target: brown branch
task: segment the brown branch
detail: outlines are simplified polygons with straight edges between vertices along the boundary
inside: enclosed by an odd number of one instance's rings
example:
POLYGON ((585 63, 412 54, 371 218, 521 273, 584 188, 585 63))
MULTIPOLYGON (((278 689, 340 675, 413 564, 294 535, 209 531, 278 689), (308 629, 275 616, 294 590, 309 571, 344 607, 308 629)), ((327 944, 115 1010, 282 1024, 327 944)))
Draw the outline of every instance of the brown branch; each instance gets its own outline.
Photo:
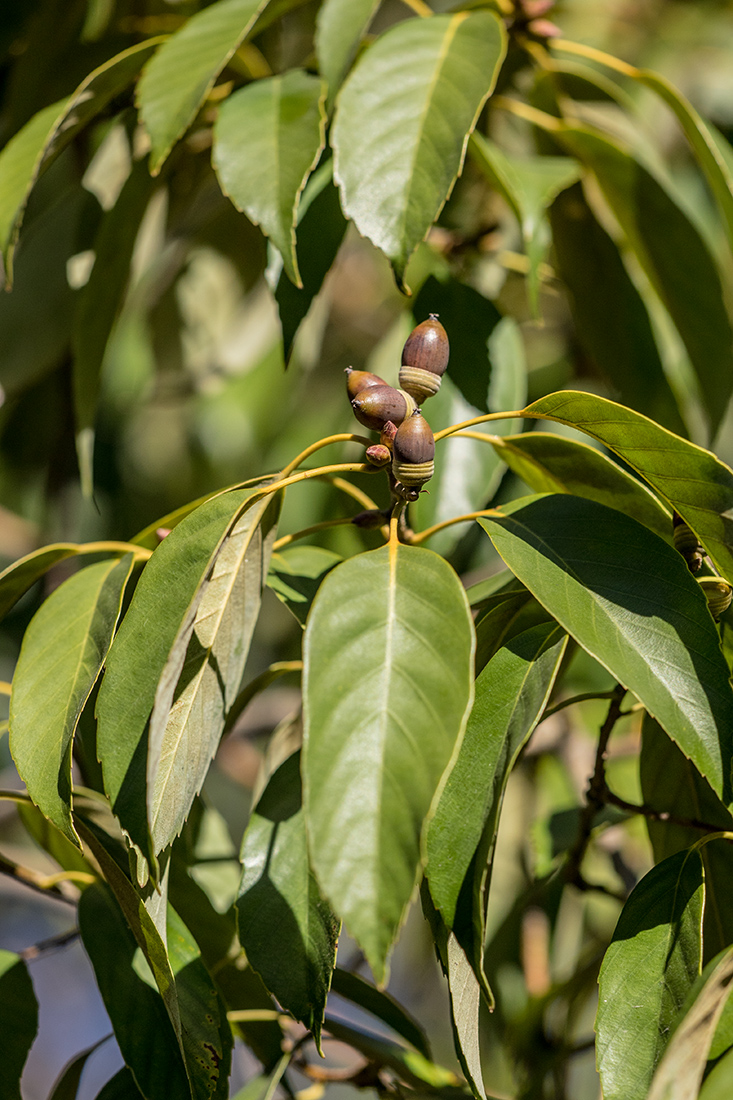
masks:
POLYGON ((65 932, 57 935, 30 946, 19 953, 21 958, 26 962, 37 958, 42 955, 62 948, 74 941, 80 936, 80 931, 77 927, 65 932))
POLYGON ((720 832, 723 826, 719 824, 714 824, 694 818, 690 818, 676 815, 671 812, 657 810, 653 807, 645 803, 637 804, 628 801, 617 795, 606 786, 603 793, 605 802, 633 814, 641 815, 657 821, 689 828, 711 833, 720 832))

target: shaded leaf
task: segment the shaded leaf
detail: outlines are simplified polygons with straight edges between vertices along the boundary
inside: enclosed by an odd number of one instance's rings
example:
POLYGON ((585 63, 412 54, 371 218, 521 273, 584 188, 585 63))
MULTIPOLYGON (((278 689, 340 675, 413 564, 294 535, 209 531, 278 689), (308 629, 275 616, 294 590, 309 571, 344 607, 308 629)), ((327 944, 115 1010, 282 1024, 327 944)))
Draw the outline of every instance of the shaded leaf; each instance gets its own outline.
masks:
POLYGON ((462 735, 472 695, 473 628, 463 588, 449 566, 435 554, 418 548, 394 545, 356 556, 338 566, 324 581, 313 605, 304 637, 304 794, 311 859, 323 892, 363 948, 379 984, 384 980, 388 955, 420 873, 420 833, 443 774, 462 735))
POLYGON ((257 80, 233 93, 222 105, 215 128, 213 161, 222 189, 272 241, 281 254, 287 275, 298 288, 303 286, 298 268, 295 228, 301 192, 311 171, 315 167, 325 143, 325 87, 320 79, 301 70, 293 69, 284 74, 257 80))
POLYGON ((563 143, 593 170, 606 198, 657 293, 668 310, 685 345, 698 380, 704 405, 714 433, 720 422, 733 389, 733 333, 724 302, 720 277, 714 262, 697 229, 653 175, 620 145, 589 129, 564 125, 561 136, 563 143))
POLYGON ((634 693, 702 773, 727 804, 731 801, 730 765, 733 722, 733 696, 716 629, 702 591, 678 552, 630 517, 589 500, 560 494, 529 498, 505 507, 504 517, 480 520, 506 563, 568 632, 619 681, 634 693))
POLYGON ((290 610, 303 628, 315 595, 324 578, 342 559, 338 554, 319 546, 293 546, 274 553, 271 560, 267 583, 269 587, 290 610))
POLYGON ((137 100, 142 120, 151 140, 150 168, 154 175, 158 173, 173 146, 189 127, 225 65, 252 29, 259 15, 267 5, 268 0, 220 0, 191 17, 178 32, 165 41, 144 70, 137 89, 137 100))
POLYGON ((653 868, 635 887, 624 907, 602 965, 599 980, 599 1007, 596 1021, 597 1043, 597 1064, 606 1100, 646 1100, 653 1073, 667 1042, 669 1030, 700 970, 702 912, 704 895, 702 863, 696 850, 674 854, 653 868))
POLYGON ((135 558, 129 553, 121 560, 108 560, 83 568, 58 587, 42 605, 27 628, 14 676, 10 712, 10 745, 16 765, 33 801, 69 841, 80 846, 71 818, 72 789, 71 776, 72 741, 79 717, 103 666, 120 612, 123 595, 135 558))
POLYGON ((0 153, 0 241, 8 283, 12 281, 12 254, 20 229, 29 195, 41 171, 45 170, 81 129, 105 108, 109 102, 132 82, 151 53, 162 40, 155 38, 138 43, 107 61, 88 75, 68 99, 52 105, 35 115, 0 153))
POLYGON ((620 399, 677 433, 687 434, 673 393, 665 375, 646 306, 627 271, 614 241, 596 219, 585 199, 582 187, 578 184, 559 196, 550 210, 556 268, 567 288, 578 337, 583 346, 617 392, 620 399))
POLYGON ((301 796, 300 752, 295 752, 275 771, 256 805, 243 839, 241 854, 243 873, 237 905, 240 942, 251 964, 260 974, 265 984, 281 1005, 312 1032, 318 1048, 327 997, 334 968, 340 923, 321 896, 309 864, 301 796))
POLYGON ((428 1059, 432 1058, 428 1039, 420 1023, 407 1013, 405 1009, 387 993, 378 989, 355 973, 336 967, 333 974, 331 989, 335 993, 346 998, 374 1015, 413 1046, 428 1059))
POLYGON ((387 30, 361 58, 340 92, 332 138, 335 155, 335 177, 341 190, 344 211, 356 225, 390 260, 400 283, 409 258, 438 215, 462 167, 468 137, 493 86, 506 50, 506 38, 502 22, 491 12, 461 13, 405 21, 387 30))
POLYGON ((204 584, 221 544, 253 491, 249 488, 214 497, 186 516, 158 546, 145 568, 110 652, 97 703, 98 730, 97 749, 103 768, 105 787, 115 813, 138 846, 146 851, 148 834, 146 781, 147 725, 156 697, 159 682, 182 623, 194 619, 204 584))
POLYGON ((53 1086, 48 1100, 74 1100, 77 1096, 82 1073, 88 1059, 106 1039, 101 1039, 75 1057, 68 1063, 53 1086))
POLYGON ((449 1070, 427 1059, 417 1050, 395 1040, 366 1031, 359 1027, 347 1024, 327 1014, 324 1027, 333 1037, 348 1044, 361 1053, 369 1060, 393 1070, 399 1078, 417 1090, 430 1092, 461 1085, 459 1079, 449 1070))
POLYGON ((495 449, 505 463, 535 492, 561 492, 575 494, 615 508, 636 519, 667 541, 672 540, 672 517, 646 485, 630 475, 598 449, 558 434, 535 431, 492 440, 495 449))
POLYGON ((528 293, 531 309, 536 317, 539 313, 539 265, 545 258, 551 242, 547 219, 547 210, 558 195, 577 181, 580 174, 580 165, 566 157, 540 156, 520 158, 510 156, 492 141, 480 133, 473 133, 468 147, 472 158, 489 181, 509 205, 520 225, 525 251, 529 261, 528 293))
POLYGON ((0 1092, 4 1100, 21 1100, 20 1081, 25 1063, 38 1029, 38 1006, 26 964, 16 953, 0 949, 0 1031, 3 1037, 3 1065, 0 1092))
POLYGON ((281 499, 267 495, 249 507, 229 527, 179 629, 161 673, 150 720, 147 763, 148 819, 154 854, 164 850, 180 832, 195 796, 199 793, 222 734, 228 712, 237 695, 261 603, 281 499))
POLYGON ((142 1100, 146 1100, 137 1087, 134 1077, 129 1068, 124 1067, 108 1081, 97 1095, 95 1100, 142 1100))
POLYGON ((595 438, 617 454, 635 470, 676 510, 699 537, 719 571, 729 580, 733 580, 733 472, 710 452, 678 437, 640 414, 608 400, 586 393, 564 391, 540 399, 524 410, 527 416, 553 420, 573 426, 595 438))
POLYGON ((4 617, 27 591, 58 562, 83 552, 83 545, 71 543, 58 543, 42 547, 17 560, 0 573, 0 619, 4 617))
POLYGON ((329 108, 331 106, 341 83, 356 55, 359 44, 367 30, 382 0, 325 0, 319 9, 316 25, 315 45, 320 71, 327 83, 329 108))

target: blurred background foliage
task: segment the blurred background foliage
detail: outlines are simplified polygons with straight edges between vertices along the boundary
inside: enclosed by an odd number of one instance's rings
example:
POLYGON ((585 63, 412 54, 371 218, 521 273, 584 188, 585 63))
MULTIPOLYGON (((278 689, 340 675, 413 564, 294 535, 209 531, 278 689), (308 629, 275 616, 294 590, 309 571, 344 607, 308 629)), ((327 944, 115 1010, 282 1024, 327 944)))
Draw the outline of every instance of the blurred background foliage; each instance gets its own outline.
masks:
MULTIPOLYGON (((75 137, 33 189, 15 262, 15 289, 0 298, 0 566, 51 540, 125 539, 186 502, 232 482, 278 469, 311 441, 354 426, 342 383, 345 366, 372 370, 394 383, 404 336, 430 310, 438 310, 456 349, 449 372, 456 380, 430 408, 434 429, 485 406, 514 408, 565 385, 619 398, 619 387, 576 326, 559 270, 563 259, 549 252, 541 265, 538 315, 529 304, 526 255, 516 216, 471 160, 406 275, 415 297, 400 294, 386 258, 349 226, 331 271, 294 337, 287 367, 276 298, 278 259, 258 229, 223 196, 210 164, 211 123, 217 104, 211 99, 160 175, 127 195, 138 216, 118 219, 116 248, 131 255, 129 275, 104 355, 97 420, 93 501, 82 495, 75 451, 72 376, 80 292, 89 276, 98 232, 122 193, 144 141, 129 90, 75 137), (464 358, 477 342, 484 352, 478 365, 464 358)), ((553 716, 541 726, 510 783, 495 861, 487 959, 499 1007, 485 1027, 493 1036, 485 1077, 511 1096, 588 1098, 599 1094, 591 1050, 597 969, 626 891, 652 863, 646 828, 617 814, 591 849, 591 877, 608 891, 588 893, 547 883, 557 855, 571 844, 605 702, 594 701, 553 716)), ((0 144, 4 144, 39 110, 68 95, 92 69, 145 37, 172 32, 205 4, 190 0, 14 0, 0 13, 0 144)), ((587 43, 667 76, 728 139, 733 138, 733 5, 723 0, 561 0, 550 14, 566 38, 587 43)), ((625 110, 596 88, 578 94, 579 113, 644 146, 730 277, 713 203, 674 115, 648 89, 621 82, 635 110, 625 110)), ((67 1057, 109 1030, 78 944, 31 964, 42 1007, 41 1032, 25 1075, 25 1100, 42 1100, 67 1057)), ((297 691, 281 684, 261 696, 220 751, 204 792, 239 842, 263 750, 275 725, 298 705, 297 691)), ((419 919, 414 913, 397 950, 391 987, 432 1032, 438 1059, 454 1064, 445 996, 419 919)), ((475 496, 477 475, 487 498, 510 499, 527 490, 484 447, 481 458, 454 452, 420 504, 419 527, 462 510, 475 496)), ((317 0, 281 5, 285 13, 235 54, 220 83, 256 74, 261 58, 274 70, 312 63, 317 0)), ((686 430, 696 442, 709 443, 696 381, 668 320, 631 265, 652 317, 661 358, 686 430)), ((69 926, 68 912, 57 902, 38 903, 5 881, 0 884, 0 945, 18 951, 69 926)), ((255 676, 273 660, 299 656, 300 630, 270 592, 247 671, 255 676)), ((350 513, 351 501, 327 484, 310 484, 287 497, 282 532, 350 513)), ((615 737, 608 773, 615 791, 641 801, 638 761, 639 724, 632 714, 615 737)), ((434 543, 470 581, 498 568, 488 541, 469 532, 434 543)), ((45 872, 56 867, 29 839, 5 802, 0 810, 0 854, 45 872)), ((36 589, 21 601, 0 628, 0 676, 9 681, 22 633, 44 594, 36 589)), ((543 74, 514 46, 497 89, 543 105, 543 74)), ((544 140, 509 114, 494 110, 480 123, 507 151, 522 155, 544 140)), ((608 690, 611 678, 589 657, 576 652, 565 687, 568 693, 608 690)), ((345 556, 371 544, 372 534, 339 527, 317 541, 345 556)), ((89 1096, 119 1060, 93 1058, 79 1096, 89 1096)), ((398 0, 384 0, 372 30, 377 31, 411 14, 398 0)), ((733 421, 726 415, 715 448, 726 461, 733 460, 733 421)), ((4 738, 0 786, 16 785, 4 738)), ((241 1049, 233 1084, 241 1083, 249 1066, 241 1049)), ((432 0, 436 12, 458 7, 449 0, 432 0)), ((44 582, 51 586, 66 574, 61 565, 44 582)))

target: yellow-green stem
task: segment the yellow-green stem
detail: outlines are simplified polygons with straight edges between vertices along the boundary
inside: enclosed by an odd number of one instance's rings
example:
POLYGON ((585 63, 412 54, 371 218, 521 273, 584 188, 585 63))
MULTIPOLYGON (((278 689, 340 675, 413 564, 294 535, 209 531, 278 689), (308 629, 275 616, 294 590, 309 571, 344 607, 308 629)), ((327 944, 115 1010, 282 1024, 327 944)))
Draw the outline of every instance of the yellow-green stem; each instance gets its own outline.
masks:
POLYGON ((377 510, 378 506, 369 496, 358 487, 353 485, 348 481, 339 477, 333 477, 328 479, 334 487, 340 490, 350 496, 356 501, 361 504, 364 509, 369 510, 377 510))
POLYGON ((355 442, 367 447, 373 445, 373 440, 353 433, 338 433, 322 439, 312 444, 285 466, 280 474, 281 479, 287 477, 310 456, 326 446, 342 442, 355 442))
POLYGON ((501 420, 521 419, 524 415, 524 410, 512 411, 485 414, 481 416, 450 426, 436 433, 435 438, 436 442, 453 434, 460 432, 477 424, 501 420))
POLYGON ((133 552, 136 559, 146 561, 151 556, 152 551, 135 544, 131 543, 116 541, 100 541, 80 544, 80 552, 86 553, 108 552, 108 551, 124 553, 133 552))
POLYGON ((550 47, 554 50, 579 56, 596 62, 632 78, 638 78, 640 70, 616 57, 598 49, 568 40, 562 39, 556 39, 549 42, 550 47))
POLYGON ((316 468, 281 478, 255 491, 246 503, 248 507, 257 499, 289 487, 302 481, 309 480, 331 474, 337 474, 355 472, 372 472, 375 468, 368 463, 341 463, 316 468))
POLYGON ((0 681, 0 693, 5 695, 10 696, 12 691, 12 686, 9 682, 0 681))
POLYGON ((352 517, 344 517, 337 519, 323 521, 301 530, 281 537, 273 545, 273 552, 277 551, 297 540, 326 529, 339 526, 352 524, 352 517))
POLYGON ((412 536, 410 540, 410 545, 419 545, 438 532, 446 528, 459 523, 471 521, 479 518, 483 516, 498 515, 503 515, 499 509, 487 509, 466 514, 443 521, 412 536))
POLYGON ((424 18, 430 17, 435 14, 429 6, 422 0, 403 0, 401 1, 417 15, 424 18))
POLYGON ((563 121, 549 114, 513 98, 497 94, 492 100, 492 104, 496 107, 504 109, 543 129, 551 131, 561 131, 564 127, 563 121))
POLYGON ((400 544, 399 533, 399 523, 400 517, 405 507, 405 502, 399 500, 395 505, 390 519, 389 530, 388 545, 393 548, 400 544))

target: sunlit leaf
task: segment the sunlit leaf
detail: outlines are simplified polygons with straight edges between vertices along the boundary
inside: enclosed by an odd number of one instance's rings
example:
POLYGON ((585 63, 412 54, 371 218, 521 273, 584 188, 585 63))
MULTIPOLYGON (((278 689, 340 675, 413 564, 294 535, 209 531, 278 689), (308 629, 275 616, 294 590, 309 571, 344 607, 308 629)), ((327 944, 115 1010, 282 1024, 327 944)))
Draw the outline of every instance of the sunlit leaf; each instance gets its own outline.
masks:
POLYGON ((122 598, 133 564, 133 554, 128 554, 121 560, 106 560, 79 571, 58 587, 42 605, 27 629, 14 675, 10 714, 10 745, 16 765, 34 802, 68 839, 80 846, 71 821, 71 759, 72 741, 79 717, 105 661, 120 611, 122 598))
POLYGON ((420 834, 438 785, 462 734, 472 695, 473 629, 464 591, 451 567, 430 551, 395 544, 355 557, 340 565, 325 579, 311 610, 304 638, 304 794, 311 859, 323 892, 363 948, 379 984, 384 980, 388 954, 421 871, 420 834))
POLYGON ((329 107, 332 103, 341 83, 355 57, 360 42, 367 30, 382 0, 324 0, 317 15, 315 43, 320 72, 327 82, 329 107))
POLYGON ((236 91, 222 105, 216 125, 213 161, 223 190, 271 240, 281 254, 287 275, 296 286, 303 287, 298 267, 295 230, 300 196, 309 174, 316 165, 325 142, 325 87, 320 79, 295 68, 284 74, 258 80, 236 91))
POLYGON ((619 681, 630 689, 691 759, 726 805, 731 802, 731 730, 733 726, 733 695, 716 628, 702 590, 677 551, 630 517, 587 499, 563 495, 549 495, 523 499, 504 508, 504 516, 480 520, 505 562, 567 631, 619 681))
POLYGON ((467 140, 483 105, 492 90, 507 46, 503 24, 492 12, 462 13, 402 21, 384 33, 359 61, 340 92, 332 138, 335 154, 335 177, 340 187, 345 212, 368 238, 389 257, 400 283, 410 256, 437 217, 463 165, 467 140))
POLYGON ((697 851, 691 850, 675 854, 653 868, 636 886, 623 909, 600 971, 599 1007, 596 1021, 597 1043, 597 1062, 605 1100, 646 1100, 653 1073, 666 1044, 670 1028, 700 970, 702 913, 704 894, 702 865, 697 851))
POLYGON ((220 0, 191 17, 180 30, 163 44, 145 68, 137 89, 137 100, 142 120, 151 140, 150 166, 153 174, 157 174, 174 144, 187 130, 223 68, 253 27, 269 0, 220 0))

